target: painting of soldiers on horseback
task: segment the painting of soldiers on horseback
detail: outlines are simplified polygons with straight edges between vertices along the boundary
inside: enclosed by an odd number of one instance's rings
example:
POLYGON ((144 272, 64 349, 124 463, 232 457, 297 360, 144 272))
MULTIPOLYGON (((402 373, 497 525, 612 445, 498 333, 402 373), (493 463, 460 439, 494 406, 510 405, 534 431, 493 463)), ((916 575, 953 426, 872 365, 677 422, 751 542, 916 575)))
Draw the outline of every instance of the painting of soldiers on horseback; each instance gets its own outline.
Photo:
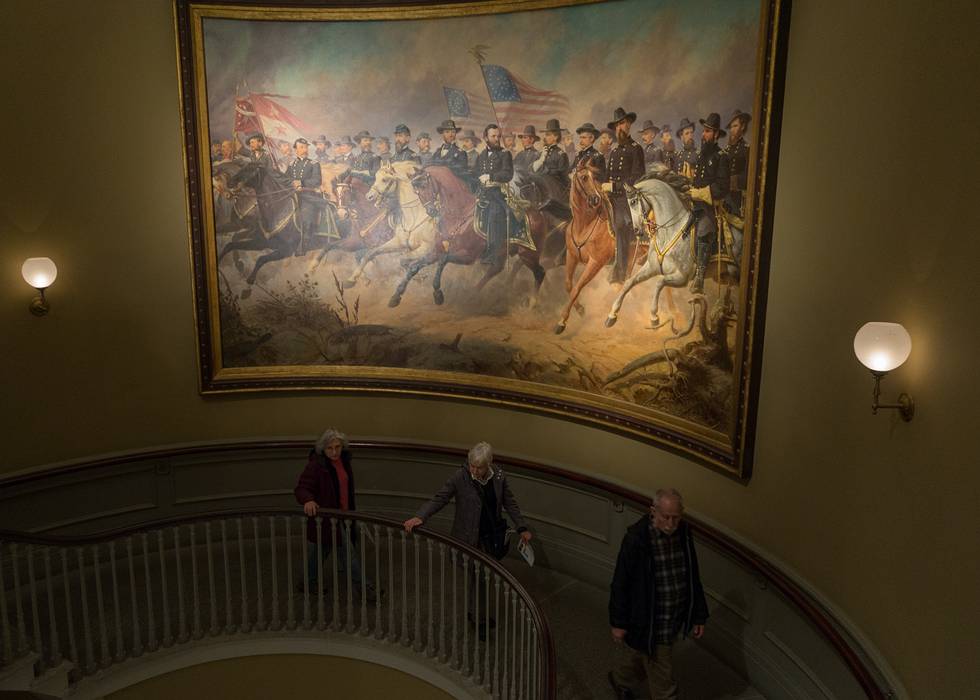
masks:
POLYGON ((198 174, 202 211, 192 224, 200 313, 207 317, 203 389, 207 392, 273 385, 278 377, 297 387, 392 387, 529 403, 593 420, 644 437, 674 443, 725 470, 745 473, 738 424, 754 410, 745 363, 748 340, 761 334, 759 264, 767 264, 769 212, 761 190, 770 161, 761 156, 777 122, 771 114, 777 1, 571 0, 560 8, 529 0, 502 13, 454 14, 453 6, 371 8, 265 9, 269 16, 237 16, 235 8, 203 7, 190 13, 197 30, 192 60, 207 86, 198 86, 197 131, 187 137, 212 146, 188 157, 190 171, 198 174))

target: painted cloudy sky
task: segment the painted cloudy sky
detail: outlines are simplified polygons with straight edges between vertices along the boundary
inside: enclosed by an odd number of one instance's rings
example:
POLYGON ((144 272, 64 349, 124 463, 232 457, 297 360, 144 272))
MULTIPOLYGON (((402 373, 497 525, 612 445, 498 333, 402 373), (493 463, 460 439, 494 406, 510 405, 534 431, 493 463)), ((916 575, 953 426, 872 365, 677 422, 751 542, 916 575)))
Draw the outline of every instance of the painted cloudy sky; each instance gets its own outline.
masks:
POLYGON ((430 131, 447 116, 443 85, 486 96, 480 69, 467 49, 477 44, 487 45, 486 62, 502 65, 536 87, 560 91, 570 97, 573 128, 587 120, 603 127, 619 104, 660 125, 670 123, 675 131, 682 116, 697 120, 716 110, 725 121, 736 107, 752 111, 760 2, 756 0, 613 0, 605 3, 530 12, 432 20, 365 22, 279 22, 207 19, 204 24, 208 98, 212 137, 229 137, 236 84, 246 80, 248 91, 289 95, 283 104, 310 124, 313 134, 326 133, 331 140, 366 128, 374 134, 390 134, 397 123, 406 122, 414 132, 430 131))

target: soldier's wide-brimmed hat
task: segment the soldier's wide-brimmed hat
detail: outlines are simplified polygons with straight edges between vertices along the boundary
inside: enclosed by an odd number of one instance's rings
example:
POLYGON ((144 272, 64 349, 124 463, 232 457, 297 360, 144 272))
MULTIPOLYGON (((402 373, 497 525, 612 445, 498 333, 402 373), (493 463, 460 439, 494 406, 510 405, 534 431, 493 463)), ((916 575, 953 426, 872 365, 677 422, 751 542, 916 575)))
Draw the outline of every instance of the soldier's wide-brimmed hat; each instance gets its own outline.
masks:
POLYGON ((605 134, 609 136, 615 140, 615 133, 612 129, 608 128, 601 130, 600 134, 605 134))
POLYGON ((666 133, 670 134, 671 128, 669 124, 664 124, 661 128, 661 133, 666 133))
POLYGON ((329 145, 330 143, 325 135, 319 135, 318 137, 314 139, 314 144, 319 143, 324 143, 329 145))
POLYGON ((562 132, 562 128, 558 119, 549 119, 547 122, 543 132, 549 132, 560 133, 562 132))
POLYGON ((294 148, 297 144, 303 144, 308 146, 309 142, 304 138, 300 137, 295 140, 293 146, 294 144, 294 148))
POLYGON ((382 136, 380 137, 376 137, 375 140, 379 143, 383 143, 389 145, 390 145, 390 140, 386 137, 382 136))
POLYGON ((704 127, 716 131, 720 137, 726 136, 726 131, 720 128, 720 115, 717 113, 710 113, 706 119, 700 119, 699 122, 704 127))
POLYGON ((641 133, 647 131, 654 131, 654 135, 656 135, 660 132, 660 128, 653 124, 652 120, 645 120, 642 125, 641 129, 641 133))
POLYGON ((257 132, 249 135, 246 139, 246 143, 256 139, 260 140, 264 145, 265 141, 265 138, 263 134, 257 132))
POLYGON ((404 133, 409 134, 411 133, 409 128, 404 124, 398 124, 394 129, 394 134, 404 133))
POLYGON ((695 124, 686 117, 681 120, 680 126, 676 132, 676 136, 680 137, 683 131, 688 128, 694 128, 695 124))
POLYGON ((592 133, 596 139, 599 135, 599 131, 591 122, 586 122, 576 129, 576 133, 579 134, 586 132, 592 133))
POLYGON ((522 136, 527 136, 532 137, 535 142, 541 138, 537 134, 534 125, 527 125, 522 132, 517 135, 522 136))
POLYGON ((350 136, 346 135, 340 138, 337 145, 343 145, 354 146, 355 144, 350 136))
POLYGON ((607 125, 609 129, 614 129, 616 124, 624 120, 628 120, 631 124, 636 121, 636 112, 631 112, 627 113, 622 107, 617 107, 614 113, 613 118, 607 125))
POLYGON ((743 125, 747 125, 751 120, 751 115, 739 109, 735 109, 727 124, 727 128, 731 129, 731 124, 737 120, 741 121, 743 125))
POLYGON ((436 131, 439 133, 450 130, 458 131, 458 128, 453 119, 447 119, 442 122, 441 125, 436 128, 436 131))
POLYGON ((469 139, 477 143, 482 142, 482 139, 476 135, 472 129, 464 130, 460 135, 460 139, 465 140, 469 139))
POLYGON ((427 132, 420 132, 417 137, 417 141, 420 140, 424 139, 431 140, 430 134, 427 132))
POLYGON ((354 138, 355 141, 359 142, 363 139, 369 139, 373 140, 375 138, 366 130, 361 130, 354 138))

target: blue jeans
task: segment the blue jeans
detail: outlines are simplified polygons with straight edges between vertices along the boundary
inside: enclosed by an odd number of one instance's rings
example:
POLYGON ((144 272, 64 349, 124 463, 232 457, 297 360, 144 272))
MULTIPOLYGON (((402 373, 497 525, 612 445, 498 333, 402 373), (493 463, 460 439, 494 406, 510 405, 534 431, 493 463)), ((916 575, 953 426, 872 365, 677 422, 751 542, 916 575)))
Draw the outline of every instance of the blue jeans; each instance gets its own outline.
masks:
MULTIPOLYGON (((315 543, 308 543, 308 578, 311 590, 316 590, 318 567, 317 547, 315 543)), ((353 584, 359 585, 362 580, 362 574, 359 549, 356 543, 350 543, 351 551, 351 579, 353 584)), ((346 580, 346 570, 347 558, 346 549, 347 543, 346 538, 342 536, 336 551, 338 566, 338 583, 346 580)), ((329 543, 322 543, 322 549, 323 571, 325 583, 329 584, 332 580, 332 563, 330 559, 331 553, 329 543)))

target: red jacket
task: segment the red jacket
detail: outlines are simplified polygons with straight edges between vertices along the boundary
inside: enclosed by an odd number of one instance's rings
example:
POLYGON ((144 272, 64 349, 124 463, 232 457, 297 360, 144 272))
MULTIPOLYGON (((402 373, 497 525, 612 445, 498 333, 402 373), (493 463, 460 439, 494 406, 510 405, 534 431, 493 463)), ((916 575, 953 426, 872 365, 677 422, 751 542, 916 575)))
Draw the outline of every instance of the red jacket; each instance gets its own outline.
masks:
MULTIPOLYGON (((326 456, 311 450, 307 464, 300 476, 294 491, 297 501, 302 505, 311 500, 315 501, 321 508, 339 509, 340 505, 338 476, 332 463, 326 456)), ((354 476, 352 469, 352 454, 345 449, 341 454, 341 459, 348 476, 348 510, 356 510, 354 476)), ((308 518, 307 527, 307 540, 313 543, 317 542, 315 518, 308 518)), ((329 548, 330 542, 330 521, 325 517, 322 522, 322 543, 329 548)), ((351 523, 352 539, 356 539, 356 523, 351 523)), ((337 521, 337 541, 339 542, 341 523, 337 521)))

